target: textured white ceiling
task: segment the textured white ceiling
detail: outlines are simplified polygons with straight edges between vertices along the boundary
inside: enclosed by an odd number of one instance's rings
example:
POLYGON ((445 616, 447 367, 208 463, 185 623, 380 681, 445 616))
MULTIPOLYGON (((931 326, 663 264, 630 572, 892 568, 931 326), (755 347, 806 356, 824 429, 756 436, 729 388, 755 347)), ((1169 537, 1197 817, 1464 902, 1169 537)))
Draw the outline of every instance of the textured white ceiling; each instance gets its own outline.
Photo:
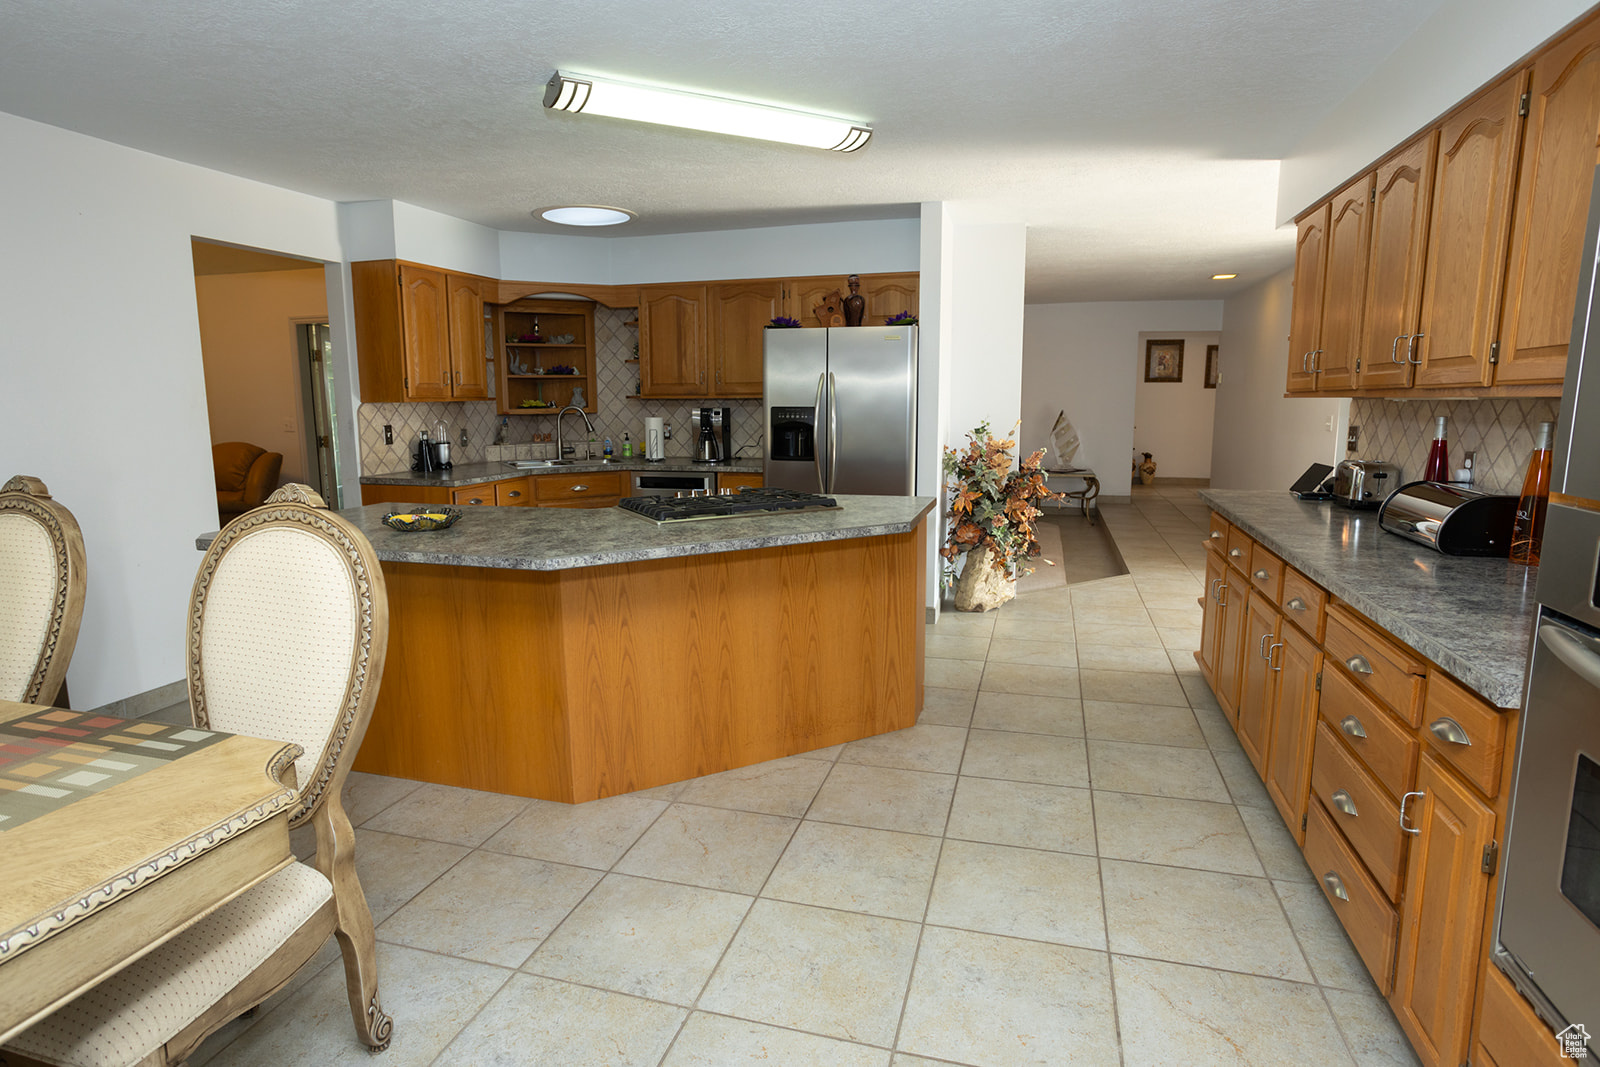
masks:
POLYGON ((611 203, 639 213, 630 235, 914 215, 918 201, 976 201, 1027 223, 1029 301, 1216 297, 1254 282, 1292 260, 1292 233, 1274 228, 1277 159, 1440 5, 1441 0, 1033 0, 981 4, 957 0, 878 5, 826 0, 665 3, 642 0, 3 0, 0 4, 0 109, 166 156, 338 200, 397 199, 503 230, 550 230, 527 212, 556 203, 611 203), (849 156, 543 111, 543 84, 557 67, 837 113, 875 126, 872 145, 849 156), (1233 284, 1208 281, 1220 271, 1240 273, 1233 284))

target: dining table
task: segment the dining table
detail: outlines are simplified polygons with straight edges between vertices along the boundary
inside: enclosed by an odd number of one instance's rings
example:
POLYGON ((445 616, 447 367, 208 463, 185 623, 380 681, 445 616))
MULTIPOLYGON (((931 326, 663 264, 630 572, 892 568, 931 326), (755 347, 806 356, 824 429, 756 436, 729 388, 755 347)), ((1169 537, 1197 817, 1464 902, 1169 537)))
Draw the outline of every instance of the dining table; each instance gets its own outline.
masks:
POLYGON ((298 745, 168 723, 0 700, 0 1044, 293 861, 287 823, 297 803, 294 762, 302 753, 298 745))

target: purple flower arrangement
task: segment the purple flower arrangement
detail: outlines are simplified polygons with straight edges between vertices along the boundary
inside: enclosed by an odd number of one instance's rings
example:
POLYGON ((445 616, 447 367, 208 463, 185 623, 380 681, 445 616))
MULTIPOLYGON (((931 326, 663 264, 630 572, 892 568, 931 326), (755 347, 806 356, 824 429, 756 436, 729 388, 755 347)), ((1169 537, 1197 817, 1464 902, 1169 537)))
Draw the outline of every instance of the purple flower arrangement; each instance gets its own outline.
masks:
POLYGON ((885 319, 885 325, 891 326, 908 325, 915 325, 918 321, 917 316, 908 311, 901 311, 895 315, 885 319))
POLYGON ((769 328, 800 328, 802 325, 798 319, 784 316, 781 316, 770 319, 769 328))

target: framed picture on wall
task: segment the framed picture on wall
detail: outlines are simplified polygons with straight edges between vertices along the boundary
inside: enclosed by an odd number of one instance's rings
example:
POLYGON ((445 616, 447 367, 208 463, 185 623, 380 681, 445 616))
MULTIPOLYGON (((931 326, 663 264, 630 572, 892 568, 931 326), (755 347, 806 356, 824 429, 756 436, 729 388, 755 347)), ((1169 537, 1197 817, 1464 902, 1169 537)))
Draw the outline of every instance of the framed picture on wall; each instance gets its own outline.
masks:
POLYGON ((1208 345, 1206 352, 1206 362, 1204 388, 1213 389, 1217 388, 1220 376, 1218 363, 1219 357, 1219 345, 1208 345))
POLYGON ((1181 382, 1183 374, 1184 343, 1183 339, 1163 340, 1150 339, 1146 343, 1145 371, 1144 382, 1181 382))

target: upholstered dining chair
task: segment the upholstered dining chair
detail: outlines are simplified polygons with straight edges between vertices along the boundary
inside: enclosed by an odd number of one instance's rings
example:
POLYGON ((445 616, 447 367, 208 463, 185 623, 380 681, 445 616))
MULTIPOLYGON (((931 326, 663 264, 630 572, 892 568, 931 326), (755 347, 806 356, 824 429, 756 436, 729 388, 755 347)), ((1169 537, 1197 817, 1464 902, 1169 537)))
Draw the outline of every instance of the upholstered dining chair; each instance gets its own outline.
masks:
POLYGON ((79 630, 86 584, 85 553, 80 529, 71 512, 51 499, 46 485, 37 478, 18 475, 0 487, 0 698, 38 704, 52 704, 63 686, 79 630))
POLYGON ((289 825, 312 824, 317 844, 314 864, 293 861, 16 1037, 4 1050, 6 1061, 82 1067, 146 1067, 182 1063, 208 1035, 278 990, 335 935, 342 951, 348 998, 358 1038, 373 1050, 387 1049, 393 1024, 380 1005, 373 924, 354 866, 354 833, 339 796, 350 765, 366 729, 386 658, 388 610, 383 576, 369 541, 308 487, 292 483, 222 529, 201 562, 191 595, 187 634, 188 691, 195 726, 296 743, 305 751, 296 764, 299 799, 289 825))

